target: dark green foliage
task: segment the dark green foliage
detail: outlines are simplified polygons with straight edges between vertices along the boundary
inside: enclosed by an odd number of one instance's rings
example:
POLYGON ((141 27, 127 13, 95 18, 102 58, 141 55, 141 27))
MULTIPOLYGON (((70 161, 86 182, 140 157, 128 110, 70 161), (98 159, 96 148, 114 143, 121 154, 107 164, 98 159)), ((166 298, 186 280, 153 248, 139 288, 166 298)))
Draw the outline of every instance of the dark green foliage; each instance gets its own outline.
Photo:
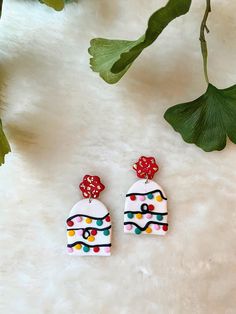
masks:
POLYGON ((226 89, 218 89, 209 83, 206 93, 197 99, 193 101, 177 105, 172 107, 167 110, 164 116, 166 120, 170 123, 175 130, 180 133, 185 141, 189 143, 193 143, 200 147, 207 152, 215 150, 221 150, 226 146, 227 135, 232 142, 236 143, 236 84, 226 89))

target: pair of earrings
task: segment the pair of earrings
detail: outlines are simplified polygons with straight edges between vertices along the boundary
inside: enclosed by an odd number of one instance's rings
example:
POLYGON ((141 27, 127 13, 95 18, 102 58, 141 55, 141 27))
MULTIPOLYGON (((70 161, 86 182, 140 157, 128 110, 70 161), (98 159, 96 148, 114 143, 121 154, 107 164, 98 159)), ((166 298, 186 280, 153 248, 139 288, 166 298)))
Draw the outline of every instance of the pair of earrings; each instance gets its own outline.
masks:
MULTIPOLYGON (((111 234, 112 228, 110 215, 105 205, 97 199, 99 195, 105 188, 98 176, 85 175, 79 186, 84 198, 74 205, 71 210, 69 218, 67 220, 67 236, 68 240, 67 249, 69 254, 84 256, 88 255, 109 256, 111 253, 111 234)), ((163 190, 156 182, 152 180, 159 168, 154 157, 142 157, 132 166, 140 179, 131 186, 126 195, 124 214, 124 231, 125 233, 165 235, 168 229, 167 216, 168 218, 167 205, 167 199, 163 190)))

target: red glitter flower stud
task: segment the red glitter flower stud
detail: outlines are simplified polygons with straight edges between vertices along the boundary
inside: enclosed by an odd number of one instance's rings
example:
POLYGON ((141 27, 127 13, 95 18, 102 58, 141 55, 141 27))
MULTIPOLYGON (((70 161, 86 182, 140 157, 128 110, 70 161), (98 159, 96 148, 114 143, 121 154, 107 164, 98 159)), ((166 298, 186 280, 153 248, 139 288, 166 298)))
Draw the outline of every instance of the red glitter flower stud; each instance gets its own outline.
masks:
POLYGON ((133 166, 133 168, 136 172, 138 177, 141 178, 152 179, 155 174, 158 170, 159 168, 156 162, 154 157, 147 157, 143 156, 139 158, 139 159, 133 166))
POLYGON ((82 182, 80 183, 79 187, 82 192, 83 196, 86 198, 98 198, 101 191, 102 192, 105 188, 105 187, 101 182, 99 177, 97 176, 85 175, 82 182))

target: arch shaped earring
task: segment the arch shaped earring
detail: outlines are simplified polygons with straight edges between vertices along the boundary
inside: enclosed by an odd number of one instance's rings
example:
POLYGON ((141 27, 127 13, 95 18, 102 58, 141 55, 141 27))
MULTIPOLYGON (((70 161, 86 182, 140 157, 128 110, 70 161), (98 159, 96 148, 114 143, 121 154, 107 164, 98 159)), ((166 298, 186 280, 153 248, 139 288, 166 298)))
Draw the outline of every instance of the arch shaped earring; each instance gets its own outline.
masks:
POLYGON ((144 234, 165 235, 168 229, 168 221, 167 198, 163 189, 159 184, 152 180, 159 168, 154 157, 149 157, 141 156, 137 162, 133 166, 133 168, 136 172, 137 176, 141 180, 136 181, 129 189, 126 195, 124 214, 124 232, 126 233, 139 235, 144 234))
POLYGON ((108 210, 104 204, 97 199, 99 195, 105 188, 98 176, 85 175, 79 186, 84 198, 74 205, 71 210, 68 219, 66 220, 67 228, 67 250, 70 255, 89 256, 89 255, 96 256, 110 256, 111 252, 111 219, 108 210))

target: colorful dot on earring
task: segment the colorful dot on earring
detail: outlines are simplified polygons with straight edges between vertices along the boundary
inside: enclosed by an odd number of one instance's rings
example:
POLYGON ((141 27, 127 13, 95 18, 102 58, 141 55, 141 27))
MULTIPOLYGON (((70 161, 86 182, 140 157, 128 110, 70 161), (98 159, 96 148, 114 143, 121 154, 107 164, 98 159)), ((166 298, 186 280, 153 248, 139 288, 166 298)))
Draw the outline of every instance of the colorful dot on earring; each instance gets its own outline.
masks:
POLYGON ((105 251, 106 253, 110 253, 110 247, 105 247, 105 251))
POLYGON ((83 221, 82 220, 82 218, 83 217, 80 216, 76 217, 76 221, 79 222, 83 221))
POLYGON ((168 225, 163 225, 162 227, 163 231, 167 231, 168 229, 168 225))
POLYGON ((83 249, 84 252, 89 252, 90 248, 88 246, 84 246, 83 249))
POLYGON ((91 233, 93 236, 97 235, 97 230, 93 229, 92 231, 91 229, 91 233))
POLYGON ((152 231, 153 230, 149 227, 147 227, 145 231, 147 232, 145 233, 151 233, 152 231))
POLYGON ((154 227, 155 230, 160 230, 160 226, 157 224, 155 224, 154 227))
POLYGON ((129 219, 132 219, 134 215, 132 214, 134 213, 128 213, 127 215, 129 219))
POLYGON ((104 230, 103 234, 106 236, 108 236, 110 234, 109 230, 104 230))
POLYGON ((161 202, 163 200, 161 196, 162 195, 157 195, 156 197, 156 201, 161 202))
POLYGON ((75 235, 75 231, 73 230, 69 230, 68 233, 69 236, 74 236, 75 235))
POLYGON ((93 250, 96 254, 97 253, 100 251, 99 247, 94 247, 93 250))
POLYGON ((125 225, 126 230, 130 231, 131 229, 132 231, 132 225, 130 224, 126 224, 128 225, 125 225))
POLYGON ((75 247, 76 250, 80 250, 82 247, 82 245, 80 244, 76 244, 75 247))
POLYGON ((135 201, 136 200, 136 196, 134 195, 130 195, 130 199, 131 201, 135 201))
POLYGON ((157 218, 158 221, 162 221, 163 220, 163 216, 159 214, 158 214, 156 218, 157 218))
POLYGON ((67 220, 67 224, 70 228, 71 227, 74 225, 74 222, 70 220, 68 222, 67 220))
POLYGON ((88 217, 89 218, 85 218, 87 219, 85 220, 87 224, 88 224, 92 223, 92 219, 88 217))
POLYGON ((154 197, 152 193, 150 193, 147 195, 148 199, 153 199, 153 197, 154 197))
POLYGON ((95 239, 95 237, 93 236, 89 236, 87 240, 90 242, 93 242, 95 239))
POLYGON ((148 210, 151 211, 153 211, 155 207, 154 206, 153 204, 149 204, 148 206, 148 210))
POLYGON ((140 201, 144 201, 145 200, 145 196, 143 195, 139 195, 138 197, 140 201))
POLYGON ((136 216, 137 219, 142 219, 142 214, 141 213, 137 213, 136 216))
POLYGON ((148 219, 151 219, 152 218, 152 214, 148 213, 144 216, 148 219))
POLYGON ((67 249, 68 253, 72 253, 73 252, 73 248, 69 247, 67 247, 67 249))
POLYGON ((100 226, 103 224, 103 221, 99 219, 99 221, 98 219, 96 223, 99 227, 100 226))
POLYGON ((83 235, 83 231, 84 230, 81 229, 77 230, 77 234, 78 236, 82 236, 83 235))
POLYGON ((141 232, 142 231, 138 228, 136 228, 135 231, 136 234, 140 234, 141 232))
POLYGON ((105 218, 106 222, 110 222, 111 218, 110 220, 110 216, 108 216, 105 218))

